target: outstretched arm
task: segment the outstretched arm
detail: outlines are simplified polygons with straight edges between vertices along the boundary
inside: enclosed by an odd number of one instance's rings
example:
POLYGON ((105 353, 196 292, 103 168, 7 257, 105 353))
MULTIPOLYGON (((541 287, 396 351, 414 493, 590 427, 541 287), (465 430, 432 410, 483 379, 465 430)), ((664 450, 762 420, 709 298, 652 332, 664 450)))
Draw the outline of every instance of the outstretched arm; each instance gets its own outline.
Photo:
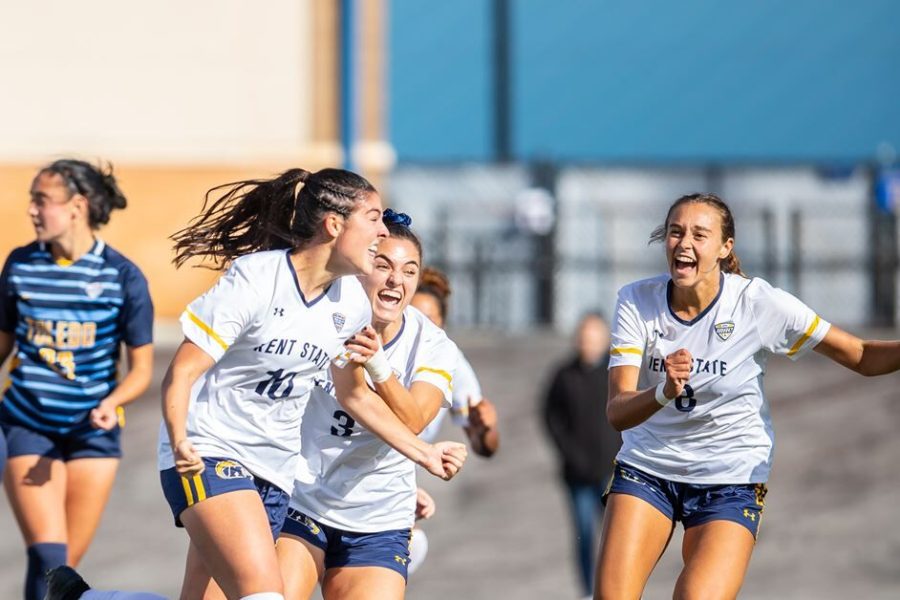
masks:
POLYGON ((820 343, 814 347, 815 351, 860 374, 867 376, 873 376, 891 373, 900 369, 900 341, 863 340, 837 327, 832 325, 820 343))

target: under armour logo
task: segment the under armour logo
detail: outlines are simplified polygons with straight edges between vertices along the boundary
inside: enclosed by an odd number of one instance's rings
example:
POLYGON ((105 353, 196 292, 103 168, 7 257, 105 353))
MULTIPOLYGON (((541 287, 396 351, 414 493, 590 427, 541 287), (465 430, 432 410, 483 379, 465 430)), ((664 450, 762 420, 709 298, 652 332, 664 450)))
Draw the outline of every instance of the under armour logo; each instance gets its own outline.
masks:
POLYGON ((745 508, 743 512, 743 516, 750 519, 751 521, 755 522, 756 518, 756 514, 745 508))
POLYGON ((275 307, 274 310, 274 315, 277 316, 284 316, 284 310, 283 308, 275 307))

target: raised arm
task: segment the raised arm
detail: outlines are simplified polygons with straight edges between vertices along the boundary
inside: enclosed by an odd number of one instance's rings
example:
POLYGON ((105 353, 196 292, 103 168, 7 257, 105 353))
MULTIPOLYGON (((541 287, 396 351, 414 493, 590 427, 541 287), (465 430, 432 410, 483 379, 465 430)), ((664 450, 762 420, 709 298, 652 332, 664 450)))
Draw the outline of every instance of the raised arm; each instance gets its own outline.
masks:
POLYGON ((397 417, 383 400, 369 389, 366 383, 362 367, 352 363, 344 368, 332 367, 332 376, 335 387, 335 396, 352 417, 399 452, 437 477, 448 480, 454 476, 465 460, 467 452, 463 444, 451 442, 439 442, 433 445, 427 443, 420 439, 397 417))
POLYGON ((355 355, 355 360, 369 370, 376 392, 398 418, 415 434, 420 434, 436 416, 443 402, 443 391, 436 386, 424 381, 414 381, 409 389, 405 388, 394 374, 382 349, 380 340, 372 326, 368 326, 348 340, 346 348, 355 355))
POLYGON ((469 399, 469 420, 464 429, 475 453, 482 457, 489 458, 493 456, 499 448, 500 440, 497 424, 498 420, 496 409, 493 403, 486 398, 482 398, 476 405, 469 399))
POLYGON ((607 405, 607 417, 611 425, 618 431, 629 429, 642 423, 681 394, 689 378, 692 360, 690 353, 683 348, 665 357, 666 379, 660 391, 656 386, 641 390, 637 389, 639 377, 639 367, 631 366, 623 366, 611 367, 609 375, 609 399, 607 405))
POLYGON ((832 325, 821 342, 814 347, 815 351, 864 376, 873 376, 891 373, 900 369, 900 341, 863 340, 837 327, 832 325))

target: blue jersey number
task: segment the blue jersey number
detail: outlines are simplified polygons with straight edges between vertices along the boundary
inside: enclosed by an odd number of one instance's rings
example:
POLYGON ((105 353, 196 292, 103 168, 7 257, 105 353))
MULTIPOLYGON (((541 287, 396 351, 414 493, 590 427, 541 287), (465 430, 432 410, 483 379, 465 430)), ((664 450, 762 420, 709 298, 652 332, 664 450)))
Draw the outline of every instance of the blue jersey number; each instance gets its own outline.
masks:
POLYGON ((674 402, 676 409, 682 412, 691 412, 695 407, 697 402, 694 396, 694 391, 690 385, 686 384, 683 389, 682 394, 675 398, 674 402))
POLYGON ((355 424, 355 420, 347 413, 341 410, 336 410, 333 415, 333 416, 337 421, 336 425, 331 427, 330 431, 333 436, 348 437, 352 435, 355 424))
POLYGON ((262 381, 256 387, 256 393, 260 395, 266 395, 272 400, 282 399, 290 396, 294 386, 293 379, 299 372, 284 372, 283 368, 274 371, 268 371, 269 378, 262 381))

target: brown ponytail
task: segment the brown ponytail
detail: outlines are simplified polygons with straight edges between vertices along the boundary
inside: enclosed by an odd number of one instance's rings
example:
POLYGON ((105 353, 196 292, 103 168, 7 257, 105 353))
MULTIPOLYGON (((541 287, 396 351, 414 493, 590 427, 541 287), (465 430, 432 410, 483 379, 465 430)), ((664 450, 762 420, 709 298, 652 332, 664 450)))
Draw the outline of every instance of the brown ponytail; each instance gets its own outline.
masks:
POLYGON ((172 235, 175 252, 174 264, 178 267, 193 256, 211 260, 213 265, 204 265, 218 270, 239 256, 252 252, 277 249, 298 248, 316 237, 325 213, 334 212, 347 217, 367 194, 376 192, 375 188, 364 178, 354 173, 338 169, 326 169, 313 173, 300 168, 293 168, 272 179, 239 181, 215 187, 207 192, 202 211, 188 226, 172 235), (210 197, 216 193, 221 195, 210 204, 210 197))
POLYGON ((433 267, 426 267, 421 272, 419 284, 415 293, 423 293, 431 296, 437 301, 442 319, 446 320, 448 301, 451 291, 450 283, 446 275, 441 271, 433 267))

